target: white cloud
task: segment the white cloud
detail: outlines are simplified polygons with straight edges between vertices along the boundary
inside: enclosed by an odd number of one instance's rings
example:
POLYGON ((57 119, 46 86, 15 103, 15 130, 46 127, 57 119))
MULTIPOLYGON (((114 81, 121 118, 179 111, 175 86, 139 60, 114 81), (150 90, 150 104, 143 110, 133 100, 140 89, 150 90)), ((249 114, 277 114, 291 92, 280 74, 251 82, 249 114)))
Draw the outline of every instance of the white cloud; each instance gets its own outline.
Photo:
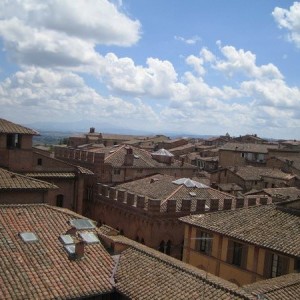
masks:
POLYGON ((270 63, 266 65, 258 66, 256 64, 256 55, 249 51, 245 51, 242 49, 237 50, 234 46, 224 46, 219 48, 225 58, 225 59, 218 59, 214 65, 215 69, 223 72, 230 77, 236 74, 242 74, 247 77, 258 78, 283 78, 283 76, 280 72, 276 66, 270 63))
POLYGON ((199 36, 194 36, 190 38, 186 38, 179 36, 174 36, 174 38, 175 40, 180 41, 184 43, 189 45, 193 45, 197 43, 197 42, 202 40, 201 39, 199 36))
POLYGON ((4 48, 9 52, 10 58, 22 65, 51 66, 70 66, 93 65, 100 59, 99 54, 94 50, 97 44, 124 46, 130 46, 134 44, 139 40, 141 33, 141 26, 139 21, 131 19, 117 9, 113 4, 106 0, 68 0, 62 1, 58 0, 46 1, 31 0, 17 1, 12 0, 0 3, 0 33, 4 42, 4 48))
POLYGON ((86 117, 96 120, 109 117, 110 121, 117 120, 141 120, 156 121, 157 117, 151 107, 139 101, 129 102, 113 96, 104 97, 99 94, 93 89, 87 86, 82 78, 76 74, 70 72, 60 71, 53 71, 40 68, 31 67, 18 72, 5 80, 0 85, 0 102, 3 114, 13 111, 29 121, 33 119, 38 120, 58 120, 71 121, 86 117))
POLYGON ((284 9, 279 7, 276 7, 272 13, 273 16, 275 20, 279 27, 288 30, 288 40, 296 45, 296 47, 300 48, 300 2, 294 2, 292 6, 288 9, 284 9))

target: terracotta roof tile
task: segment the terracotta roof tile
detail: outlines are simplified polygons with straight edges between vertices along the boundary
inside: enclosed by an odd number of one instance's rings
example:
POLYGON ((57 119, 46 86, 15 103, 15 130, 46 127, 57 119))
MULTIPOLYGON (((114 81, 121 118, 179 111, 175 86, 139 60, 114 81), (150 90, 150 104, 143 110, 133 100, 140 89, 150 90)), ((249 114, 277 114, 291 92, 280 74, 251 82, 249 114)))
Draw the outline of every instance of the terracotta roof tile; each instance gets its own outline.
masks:
MULTIPOLYGON (((184 163, 182 166, 180 161, 175 160, 170 164, 163 163, 159 162, 152 158, 151 153, 145 150, 136 147, 130 146, 132 148, 134 157, 133 168, 175 168, 179 168, 179 167, 183 168, 196 169, 196 167, 190 164, 184 163)), ((123 167, 124 163, 126 151, 126 145, 122 145, 122 146, 105 149, 106 156, 105 159, 105 163, 109 163, 115 167, 123 167)))
POLYGON ((37 135, 40 134, 36 131, 26 127, 20 125, 0 118, 0 133, 11 134, 9 133, 16 134, 22 134, 33 135, 37 135))
POLYGON ((75 178, 75 173, 73 172, 32 172, 30 173, 26 173, 25 175, 32 178, 75 178))
POLYGON ((31 178, 28 176, 26 176, 11 172, 4 169, 0 168, 0 190, 22 189, 48 189, 59 188, 55 185, 50 183, 35 179, 31 178))
POLYGON ((239 290, 236 285, 201 270, 164 254, 160 252, 118 235, 109 237, 112 240, 130 246, 120 254, 118 265, 115 275, 116 287, 118 291, 131 299, 203 299, 233 299, 255 299, 251 295, 242 290, 239 290))
POLYGON ((293 256, 300 256, 300 220, 299 216, 286 212, 280 209, 274 204, 257 206, 229 211, 222 211, 198 215, 189 216, 180 218, 182 222, 189 224, 237 239, 245 242, 293 256))
POLYGON ((286 275, 266 280, 258 281, 258 282, 243 286, 241 289, 256 296, 262 296, 267 300, 292 300, 296 299, 300 294, 300 273, 292 273, 286 275))
POLYGON ((68 210, 55 208, 47 205, 0 205, 0 251, 1 255, 0 266, 0 299, 69 299, 93 296, 112 291, 112 284, 110 280, 114 263, 111 257, 100 243, 86 245, 84 257, 79 260, 70 260, 66 251, 58 237, 72 227, 68 224, 68 220, 83 217, 68 210), (18 235, 22 232, 32 232, 37 235, 38 241, 34 243, 26 243, 18 235))

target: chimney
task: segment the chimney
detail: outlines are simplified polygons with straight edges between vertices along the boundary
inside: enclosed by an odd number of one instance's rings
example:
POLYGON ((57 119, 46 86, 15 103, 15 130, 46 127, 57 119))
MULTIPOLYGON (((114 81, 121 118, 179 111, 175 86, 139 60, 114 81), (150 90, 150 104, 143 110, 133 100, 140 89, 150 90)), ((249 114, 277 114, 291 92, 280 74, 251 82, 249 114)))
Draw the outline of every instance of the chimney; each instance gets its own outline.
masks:
POLYGON ((94 127, 90 127, 90 129, 89 133, 95 133, 95 128, 94 127))
POLYGON ((126 153, 124 159, 124 165, 127 166, 133 166, 134 158, 134 156, 132 148, 126 147, 125 150, 126 148, 126 153))
POLYGON ((79 242, 75 244, 75 259, 81 259, 84 255, 84 241, 79 241, 79 242))

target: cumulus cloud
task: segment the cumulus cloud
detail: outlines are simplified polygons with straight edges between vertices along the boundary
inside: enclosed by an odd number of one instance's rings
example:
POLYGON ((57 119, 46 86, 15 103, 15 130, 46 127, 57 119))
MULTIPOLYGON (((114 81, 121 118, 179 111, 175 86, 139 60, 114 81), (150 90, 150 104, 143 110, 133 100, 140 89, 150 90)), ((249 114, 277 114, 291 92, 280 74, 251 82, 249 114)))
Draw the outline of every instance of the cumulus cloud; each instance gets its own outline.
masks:
POLYGON ((74 1, 70 0, 62 1, 57 0, 49 1, 27 0, 21 1, 13 0, 0 3, 0 33, 4 42, 4 47, 9 53, 11 59, 22 65, 51 66, 68 66, 93 65, 100 59, 99 55, 95 50, 96 44, 124 46, 130 46, 136 43, 140 39, 141 31, 141 25, 139 21, 133 20, 117 9, 115 5, 106 0, 80 0, 74 1))
POLYGON ((284 8, 277 7, 273 10, 272 14, 277 24, 278 24, 279 28, 283 28, 287 30, 288 32, 287 36, 289 41, 295 44, 297 46, 296 47, 300 48, 300 2, 294 2, 292 6, 288 9, 282 9, 284 8))
POLYGON ((215 62, 214 68, 225 73, 229 76, 235 75, 236 73, 245 75, 246 77, 259 78, 283 78, 283 76, 280 72, 276 66, 270 63, 266 65, 258 66, 256 64, 256 55, 249 51, 245 51, 242 49, 237 50, 234 46, 224 46, 219 48, 225 59, 221 59, 215 62))
POLYGON ((78 119, 78 116, 97 119, 108 118, 112 120, 124 120, 128 119, 133 120, 141 120, 155 121, 157 118, 151 107, 139 101, 129 102, 117 97, 110 96, 106 97, 102 96, 93 89, 87 86, 83 79, 76 74, 64 71, 56 71, 39 68, 31 67, 18 72, 9 78, 5 79, 0 85, 0 104, 3 108, 2 113, 8 112, 13 110, 17 113, 22 114, 24 110, 30 109, 30 114, 25 114, 29 121, 33 118, 41 120, 51 120, 54 118, 69 121, 78 119))

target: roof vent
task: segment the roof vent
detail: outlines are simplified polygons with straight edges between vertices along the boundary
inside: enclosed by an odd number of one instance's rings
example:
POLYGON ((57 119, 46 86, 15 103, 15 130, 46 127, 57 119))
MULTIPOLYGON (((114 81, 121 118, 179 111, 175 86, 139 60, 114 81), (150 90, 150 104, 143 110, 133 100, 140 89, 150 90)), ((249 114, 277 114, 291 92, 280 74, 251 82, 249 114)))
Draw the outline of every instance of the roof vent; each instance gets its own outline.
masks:
POLYGON ((31 232, 23 232, 19 234, 22 240, 27 243, 33 243, 38 241, 38 239, 35 233, 31 232))

